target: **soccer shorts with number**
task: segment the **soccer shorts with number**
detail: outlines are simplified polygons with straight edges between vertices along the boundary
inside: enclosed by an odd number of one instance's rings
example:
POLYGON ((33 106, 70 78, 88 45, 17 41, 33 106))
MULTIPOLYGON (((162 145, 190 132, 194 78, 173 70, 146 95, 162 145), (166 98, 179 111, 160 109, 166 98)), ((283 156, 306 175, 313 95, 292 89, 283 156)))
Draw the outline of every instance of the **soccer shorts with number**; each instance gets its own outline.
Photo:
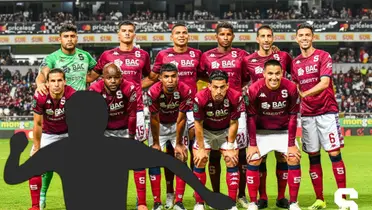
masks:
POLYGON ((248 140, 247 125, 247 121, 246 114, 245 112, 241 112, 241 115, 238 121, 239 124, 236 139, 236 141, 239 149, 242 149, 247 148, 248 144, 248 140))
MULTIPOLYGON (((60 134, 50 134, 42 133, 40 143, 40 148, 46 147, 47 146, 53 143, 68 137, 68 133, 60 134)), ((30 154, 31 156, 34 146, 32 146, 30 154)))
MULTIPOLYGON (((205 149, 208 150, 225 150, 227 149, 227 145, 228 129, 220 130, 216 131, 212 131, 205 129, 203 129, 204 145, 205 149)), ((194 149, 198 150, 199 146, 198 147, 197 141, 195 141, 193 147, 194 149)), ((234 143, 234 149, 238 149, 238 146, 236 140, 234 143)))
MULTIPOLYGON (((287 155, 288 149, 288 130, 257 130, 256 137, 257 147, 261 156, 257 154, 253 155, 254 156, 250 159, 253 160, 257 160, 268 154, 268 153, 272 151, 276 151, 282 153, 283 155, 287 155)), ((295 145, 299 148, 297 141, 295 141, 295 145)))
POLYGON ((145 141, 148 137, 148 130, 149 130, 146 125, 145 120, 144 111, 138 111, 136 117, 136 134, 135 139, 142 142, 143 141, 145 141))
POLYGON ((328 152, 337 150, 343 147, 344 141, 341 131, 338 116, 338 114, 326 114, 322 115, 309 117, 301 117, 302 131, 302 137, 301 139, 303 147, 303 151, 307 153, 316 153, 320 151, 321 147, 328 152))
MULTIPOLYGON (((169 124, 160 124, 159 141, 160 146, 162 150, 165 148, 167 141, 169 141, 172 145, 174 148, 176 145, 176 131, 177 125, 176 123, 173 123, 169 124)), ((188 132, 185 128, 182 137, 182 142, 188 149, 188 132)), ((152 146, 153 144, 153 139, 151 131, 149 134, 149 146, 152 146)))

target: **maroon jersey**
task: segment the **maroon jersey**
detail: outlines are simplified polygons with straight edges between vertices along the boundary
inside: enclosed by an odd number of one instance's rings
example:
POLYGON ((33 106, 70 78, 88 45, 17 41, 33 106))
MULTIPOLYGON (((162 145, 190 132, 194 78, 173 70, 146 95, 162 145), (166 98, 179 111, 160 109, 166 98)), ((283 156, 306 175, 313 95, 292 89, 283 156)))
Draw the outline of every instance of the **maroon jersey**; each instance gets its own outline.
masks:
POLYGON ((247 93, 249 100, 249 104, 247 108, 248 124, 249 128, 248 129, 250 140, 250 145, 255 146, 256 144, 256 129, 273 130, 288 130, 289 134, 289 146, 295 146, 295 141, 297 126, 297 114, 299 111, 299 98, 296 85, 287 79, 283 78, 279 88, 275 90, 271 90, 266 86, 264 78, 251 85, 247 91, 247 93))
POLYGON ((226 129, 230 126, 230 120, 236 120, 240 118, 240 114, 242 107, 242 96, 241 92, 236 91, 230 87, 227 91, 227 94, 222 102, 218 104, 214 102, 212 98, 211 92, 207 87, 197 93, 194 99, 194 116, 195 120, 203 121, 203 128, 205 129, 214 131, 226 129))
POLYGON ((325 76, 330 78, 329 86, 319 94, 313 96, 309 96, 302 98, 301 107, 301 116, 312 116, 321 115, 327 113, 338 113, 338 106, 335 98, 335 94, 333 89, 332 72, 332 59, 329 53, 322 50, 316 49, 311 56, 306 58, 300 55, 293 60, 292 65, 292 74, 293 81, 299 84, 300 91, 304 92, 312 88, 317 85, 320 81, 321 77, 325 76))
POLYGON ((291 73, 290 67, 291 69, 292 60, 291 56, 286 52, 282 51, 280 51, 276 53, 272 53, 271 55, 265 57, 261 56, 256 52, 252 54, 245 57, 243 63, 244 72, 248 75, 245 76, 248 77, 252 82, 253 83, 257 81, 258 79, 263 78, 263 76, 264 64, 269 60, 274 59, 279 61, 282 67, 283 71, 283 77, 287 76, 286 75, 286 72, 291 73))
POLYGON ((108 63, 112 62, 116 64, 117 66, 121 68, 122 74, 124 79, 129 81, 133 83, 138 87, 137 90, 137 111, 143 111, 142 87, 141 85, 142 75, 146 77, 150 72, 150 61, 149 54, 145 51, 141 49, 135 48, 131 51, 125 52, 121 51, 118 47, 110 50, 104 51, 97 62, 97 65, 92 69, 98 73, 98 74, 102 74, 103 67, 108 63))
POLYGON ((156 57, 152 71, 159 74, 160 73, 160 69, 163 64, 169 63, 173 63, 178 67, 178 71, 179 81, 186 83, 193 91, 193 97, 197 91, 197 76, 199 69, 199 63, 202 52, 200 50, 188 47, 187 51, 183 53, 178 53, 173 50, 173 48, 170 48, 160 51, 156 57))
POLYGON ((135 85, 131 82, 122 79, 122 83, 114 95, 113 95, 105 89, 104 81, 101 80, 91 85, 89 88, 90 91, 94 91, 100 93, 106 101, 109 111, 109 117, 108 124, 106 129, 111 130, 128 129, 130 135, 135 135, 136 131, 136 109, 137 105, 136 96, 136 89, 135 85))
POLYGON ((228 79, 229 83, 229 87, 237 91, 242 92, 242 84, 247 81, 246 75, 243 70, 242 65, 243 67, 243 58, 249 54, 245 51, 237 48, 232 48, 230 52, 222 53, 218 52, 218 48, 214 48, 204 53, 203 54, 200 61, 200 67, 201 71, 208 75, 215 70, 221 70, 227 72, 229 77, 228 79))
POLYGON ((65 109, 64 109, 66 101, 75 93, 75 90, 66 84, 63 96, 57 100, 53 99, 50 94, 44 95, 39 95, 36 91, 33 98, 33 110, 36 114, 43 115, 42 132, 48 134, 63 134, 68 132, 67 124, 65 118, 65 109))
POLYGON ((160 123, 165 124, 176 123, 178 116, 179 112, 186 112, 191 110, 192 96, 192 91, 185 83, 181 82, 178 83, 177 90, 171 94, 167 94, 164 92, 162 82, 159 81, 150 87, 148 91, 148 95, 150 103, 149 109, 151 113, 159 113, 160 123))

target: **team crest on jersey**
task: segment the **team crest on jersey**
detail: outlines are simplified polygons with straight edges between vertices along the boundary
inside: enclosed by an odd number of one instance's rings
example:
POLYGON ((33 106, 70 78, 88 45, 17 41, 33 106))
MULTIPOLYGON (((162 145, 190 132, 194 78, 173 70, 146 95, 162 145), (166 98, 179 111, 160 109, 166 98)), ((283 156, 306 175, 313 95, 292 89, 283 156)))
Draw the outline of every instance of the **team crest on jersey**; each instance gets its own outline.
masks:
POLYGON ((177 68, 179 64, 179 63, 175 61, 171 61, 170 63, 174 64, 177 68))
POLYGON ((123 63, 124 62, 119 59, 115 59, 114 62, 114 64, 118 66, 120 68, 122 65, 123 63))
POLYGON ((130 98, 129 102, 133 102, 136 101, 136 93, 134 92, 130 98))
POLYGON ((62 106, 63 105, 64 105, 66 101, 65 98, 66 97, 62 97, 60 102, 62 106))
POLYGON ((229 100, 227 99, 224 100, 224 105, 225 107, 229 107, 229 100))
POLYGON ((298 68, 298 75, 300 76, 304 75, 304 71, 301 67, 299 70, 298 68))

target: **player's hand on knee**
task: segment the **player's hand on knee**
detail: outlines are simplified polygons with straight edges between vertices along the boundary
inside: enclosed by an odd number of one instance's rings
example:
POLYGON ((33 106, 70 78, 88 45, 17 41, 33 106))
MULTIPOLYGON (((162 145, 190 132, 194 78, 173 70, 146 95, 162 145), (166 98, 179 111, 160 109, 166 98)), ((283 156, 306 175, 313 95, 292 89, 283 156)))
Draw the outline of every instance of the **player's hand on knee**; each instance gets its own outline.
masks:
POLYGON ((175 147, 175 157, 181 161, 184 162, 186 162, 188 158, 188 152, 186 146, 183 144, 177 144, 175 147))
POLYGON ((288 147, 287 158, 288 163, 291 160, 289 159, 295 157, 299 162, 301 158, 301 153, 299 149, 298 150, 297 146, 290 146, 292 147, 288 147))
POLYGON ((10 144, 10 152, 13 153, 21 153, 26 148, 28 144, 28 140, 24 132, 20 132, 20 133, 15 134, 11 137, 10 144))
POLYGON ((43 95, 47 95, 48 93, 46 86, 46 84, 44 83, 42 83, 38 85, 36 91, 37 93, 43 96, 43 95))
POLYGON ((247 162, 251 161, 252 157, 256 154, 260 157, 261 156, 257 146, 249 146, 247 150, 247 158, 246 156, 247 162))
POLYGON ((205 149, 201 149, 199 148, 196 152, 196 154, 194 156, 194 165, 195 163, 196 167, 198 167, 202 165, 206 166, 204 165, 207 163, 208 159, 208 155, 206 150, 205 149))
POLYGON ((235 166, 238 164, 238 154, 236 150, 234 149, 230 150, 226 150, 224 153, 224 157, 226 164, 231 164, 235 166))
POLYGON ((161 148, 159 144, 153 144, 152 147, 154 149, 161 151, 161 148))

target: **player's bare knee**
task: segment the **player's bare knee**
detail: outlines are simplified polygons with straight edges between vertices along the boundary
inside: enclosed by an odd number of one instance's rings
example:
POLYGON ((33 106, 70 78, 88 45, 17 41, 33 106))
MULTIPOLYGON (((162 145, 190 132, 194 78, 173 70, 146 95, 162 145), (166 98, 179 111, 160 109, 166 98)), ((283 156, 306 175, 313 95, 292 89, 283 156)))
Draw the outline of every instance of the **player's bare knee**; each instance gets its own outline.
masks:
POLYGON ((275 151, 275 155, 277 162, 281 163, 285 163, 287 161, 285 157, 282 153, 278 152, 275 151))
POLYGON ((329 156, 334 157, 339 156, 337 155, 341 154, 341 151, 339 150, 334 151, 328 152, 329 156))
POLYGON ((288 165, 299 165, 300 164, 300 160, 297 158, 293 156, 289 156, 291 157, 288 157, 287 161, 288 165))
POLYGON ((257 166, 259 166, 261 164, 263 159, 261 158, 262 159, 248 161, 248 165, 257 166))
POLYGON ((226 166, 229 167, 233 167, 237 166, 237 163, 234 163, 231 159, 230 157, 226 156, 224 158, 226 166))

